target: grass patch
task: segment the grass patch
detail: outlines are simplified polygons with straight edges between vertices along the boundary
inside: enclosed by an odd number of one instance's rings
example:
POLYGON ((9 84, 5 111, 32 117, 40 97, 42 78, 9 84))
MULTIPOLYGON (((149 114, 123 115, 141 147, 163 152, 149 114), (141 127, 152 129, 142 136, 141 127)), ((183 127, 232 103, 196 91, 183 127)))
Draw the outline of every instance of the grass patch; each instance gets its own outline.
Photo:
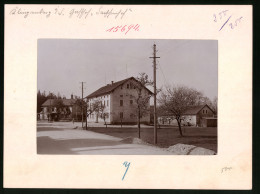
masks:
MULTIPOLYGON (((193 145, 195 146, 213 150, 213 151, 217 152, 217 128, 215 127, 201 128, 203 127, 184 127, 183 130, 184 137, 181 137, 177 127, 169 127, 157 129, 157 146, 164 148, 168 148, 168 147, 179 143, 193 145)), ((125 128, 101 127, 89 127, 88 130, 109 135, 112 136, 121 138, 134 137, 138 137, 138 128, 123 127, 125 128)), ((141 139, 146 142, 153 144, 154 142, 154 132, 153 128, 141 128, 141 139)))

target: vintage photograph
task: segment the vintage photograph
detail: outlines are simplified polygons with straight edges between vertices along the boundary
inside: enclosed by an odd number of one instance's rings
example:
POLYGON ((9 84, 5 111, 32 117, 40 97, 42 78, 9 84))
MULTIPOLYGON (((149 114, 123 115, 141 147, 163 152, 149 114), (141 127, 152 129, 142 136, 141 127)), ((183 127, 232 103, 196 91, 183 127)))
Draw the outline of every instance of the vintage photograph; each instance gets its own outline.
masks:
POLYGON ((54 155, 175 155, 216 155, 218 151, 217 139, 218 135, 217 127, 218 119, 218 40, 160 39, 38 39, 37 50, 37 154, 54 155))

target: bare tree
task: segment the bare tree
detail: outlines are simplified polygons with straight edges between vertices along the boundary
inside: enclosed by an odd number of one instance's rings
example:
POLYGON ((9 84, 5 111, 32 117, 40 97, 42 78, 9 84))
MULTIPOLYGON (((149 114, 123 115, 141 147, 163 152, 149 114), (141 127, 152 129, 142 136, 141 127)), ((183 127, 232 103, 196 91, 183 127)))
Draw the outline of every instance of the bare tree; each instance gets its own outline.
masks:
POLYGON ((85 102, 84 111, 86 114, 86 131, 87 129, 87 120, 88 116, 95 112, 97 114, 97 118, 99 114, 102 108, 101 109, 102 105, 102 101, 98 100, 96 100, 90 103, 88 100, 86 104, 85 102))
POLYGON ((62 112, 65 106, 62 100, 63 99, 54 99, 53 107, 54 106, 55 106, 58 114, 58 118, 60 119, 60 117, 63 112, 62 112))
POLYGON ((159 103, 161 107, 165 112, 166 115, 173 115, 174 119, 176 119, 178 124, 179 131, 181 136, 183 136, 183 135, 181 127, 181 123, 182 117, 186 110, 191 106, 198 105, 202 96, 202 93, 194 89, 183 86, 179 86, 175 87, 168 87, 164 90, 162 91, 160 96, 159 99, 159 103))
POLYGON ((100 105, 99 110, 101 115, 101 119, 102 117, 106 126, 107 129, 107 127, 106 118, 108 117, 109 113, 106 112, 106 108, 105 104, 102 104, 101 102, 101 107, 100 105))
POLYGON ((152 81, 148 79, 148 75, 145 73, 140 73, 138 77, 136 77, 136 78, 138 82, 134 82, 133 85, 133 87, 136 91, 137 95, 134 96, 134 99, 137 106, 136 107, 136 111, 138 127, 138 137, 140 138, 140 128, 141 119, 142 117, 148 115, 146 114, 150 114, 149 102, 152 95, 152 93, 148 92, 146 88, 147 86, 151 86, 153 83, 152 81))
POLYGON ((211 107, 215 114, 217 115, 218 111, 218 99, 219 98, 215 97, 212 102, 212 103, 211 107))

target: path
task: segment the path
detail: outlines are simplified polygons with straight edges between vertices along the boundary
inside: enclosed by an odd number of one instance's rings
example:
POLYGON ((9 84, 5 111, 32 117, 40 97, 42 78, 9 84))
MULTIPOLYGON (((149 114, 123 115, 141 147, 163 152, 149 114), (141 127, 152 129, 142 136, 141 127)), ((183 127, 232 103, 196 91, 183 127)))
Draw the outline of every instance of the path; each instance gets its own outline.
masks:
POLYGON ((114 137, 107 135, 84 130, 80 129, 81 125, 70 122, 62 122, 64 123, 56 122, 52 123, 44 122, 37 122, 37 154, 69 154, 104 155, 171 155, 175 154, 164 149, 153 146, 138 144, 130 144, 121 142, 121 138, 114 137), (79 127, 73 130, 77 126, 79 127))

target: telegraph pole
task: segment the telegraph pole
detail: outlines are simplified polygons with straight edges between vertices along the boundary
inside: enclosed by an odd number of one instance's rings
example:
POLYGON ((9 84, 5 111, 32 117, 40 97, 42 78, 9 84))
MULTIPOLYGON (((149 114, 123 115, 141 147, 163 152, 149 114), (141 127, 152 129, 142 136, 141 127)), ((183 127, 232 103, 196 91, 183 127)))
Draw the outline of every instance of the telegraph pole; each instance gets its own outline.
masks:
POLYGON ((82 86, 82 104, 81 108, 82 120, 82 129, 83 127, 83 117, 84 119, 83 114, 83 103, 84 105, 83 100, 83 87, 85 82, 80 82, 82 86))
POLYGON ((153 58, 153 75, 154 81, 153 79, 154 85, 154 144, 157 144, 157 116, 156 101, 157 90, 156 89, 156 68, 157 70, 156 63, 156 58, 160 58, 161 57, 156 57, 156 44, 154 44, 153 47, 153 57, 149 57, 152 58, 153 58))

